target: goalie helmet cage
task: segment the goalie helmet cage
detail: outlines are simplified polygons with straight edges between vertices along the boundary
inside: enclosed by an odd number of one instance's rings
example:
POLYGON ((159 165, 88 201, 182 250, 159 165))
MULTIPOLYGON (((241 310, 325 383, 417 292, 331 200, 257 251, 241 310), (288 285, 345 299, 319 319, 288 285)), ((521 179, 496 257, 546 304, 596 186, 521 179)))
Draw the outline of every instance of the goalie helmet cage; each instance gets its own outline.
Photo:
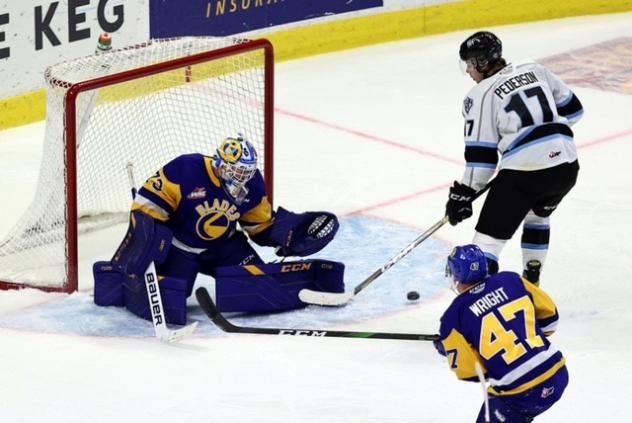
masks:
POLYGON ((0 242, 0 290, 28 287, 57 292, 72 292, 78 289, 79 267, 79 235, 127 221, 131 202, 127 168, 131 162, 136 178, 148 178, 167 162, 181 154, 197 152, 210 156, 225 137, 243 132, 259 152, 259 167, 263 172, 271 203, 273 192, 273 116, 274 62, 272 44, 264 39, 250 40, 228 37, 184 37, 158 40, 61 63, 48 68, 45 75, 48 86, 46 133, 35 198, 24 214, 0 242))

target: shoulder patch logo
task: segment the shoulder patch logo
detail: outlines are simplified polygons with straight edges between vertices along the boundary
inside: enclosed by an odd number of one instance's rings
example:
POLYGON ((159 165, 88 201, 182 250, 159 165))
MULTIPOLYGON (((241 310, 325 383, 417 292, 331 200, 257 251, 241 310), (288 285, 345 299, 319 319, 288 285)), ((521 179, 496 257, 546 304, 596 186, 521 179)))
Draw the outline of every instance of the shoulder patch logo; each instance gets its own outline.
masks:
POLYGON ((465 112, 465 114, 469 114, 469 112, 471 109, 473 105, 473 99, 469 97, 466 97, 463 104, 463 108, 465 112))
POLYGON ((187 199, 193 200, 205 198, 206 196, 206 191, 204 187, 196 187, 192 192, 187 195, 187 199))
POLYGON ((469 292, 471 294, 477 294, 481 292, 485 289, 485 283, 483 282, 479 284, 470 289, 469 292))

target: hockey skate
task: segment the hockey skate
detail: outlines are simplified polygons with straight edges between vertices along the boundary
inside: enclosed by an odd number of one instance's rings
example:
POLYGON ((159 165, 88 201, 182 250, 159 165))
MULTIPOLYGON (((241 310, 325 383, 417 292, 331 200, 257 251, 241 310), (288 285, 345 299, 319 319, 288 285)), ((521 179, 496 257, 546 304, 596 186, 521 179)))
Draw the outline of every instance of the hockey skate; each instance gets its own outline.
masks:
POLYGON ((539 280, 541 268, 542 265, 540 261, 535 259, 533 260, 529 260, 526 264, 526 268, 523 272, 522 276, 530 282, 539 287, 539 280))

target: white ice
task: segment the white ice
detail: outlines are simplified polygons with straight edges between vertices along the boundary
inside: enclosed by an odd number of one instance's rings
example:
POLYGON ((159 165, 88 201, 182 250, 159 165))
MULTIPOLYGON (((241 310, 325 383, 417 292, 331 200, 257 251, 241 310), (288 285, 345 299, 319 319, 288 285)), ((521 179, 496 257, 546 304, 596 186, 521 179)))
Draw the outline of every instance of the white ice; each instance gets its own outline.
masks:
MULTIPOLYGON (((382 423, 474 421, 482 400, 479 386, 456 381, 445 362, 428 342, 240 335, 226 335, 211 326, 191 302, 191 317, 202 322, 199 333, 179 345, 167 346, 153 339, 151 325, 120 310, 99 309, 91 303, 89 274, 82 273, 80 292, 69 296, 28 290, 0 292, 0 422, 306 422, 382 423)), ((330 209, 342 216, 341 237, 321 255, 347 262, 349 290, 442 216, 448 185, 462 174, 461 100, 473 82, 459 72, 457 46, 471 31, 462 32, 379 45, 279 64, 276 76, 276 203, 296 211, 330 209)), ((563 399, 537 421, 546 422, 628 421, 632 406, 632 315, 629 275, 632 271, 632 193, 626 165, 632 152, 632 96, 573 86, 585 106, 586 116, 574 129, 580 156, 580 181, 553 216, 551 246, 542 285, 557 302, 562 316, 558 332, 551 340, 567 357, 571 380, 563 399)), ((316 308, 259 319, 240 318, 239 324, 294 325, 298 327, 433 333, 437 330, 438 318, 453 296, 440 276, 441 264, 452 245, 471 241, 475 218, 455 227, 445 227, 360 295, 351 308, 338 310, 316 308), (405 302, 406 291, 419 289, 423 300, 412 305, 405 302)), ((632 13, 568 19, 494 28, 503 41, 506 55, 510 60, 537 59, 620 37, 632 37, 632 13)), ((0 164, 4 174, 0 234, 27 208, 36 175, 23 170, 40 159, 42 123, 0 132, 0 164)), ((519 235, 507 245, 501 259, 501 268, 520 271, 519 235)), ((92 254, 106 260, 120 232, 92 254)))

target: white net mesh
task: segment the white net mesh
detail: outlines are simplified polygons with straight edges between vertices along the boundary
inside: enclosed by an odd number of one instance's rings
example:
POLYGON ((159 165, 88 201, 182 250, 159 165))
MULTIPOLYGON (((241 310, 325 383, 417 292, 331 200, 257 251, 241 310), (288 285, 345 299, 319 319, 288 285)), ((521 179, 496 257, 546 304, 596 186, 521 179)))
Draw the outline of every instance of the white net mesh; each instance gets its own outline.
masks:
POLYGON ((226 137, 241 132, 249 138, 259 153, 261 170, 265 169, 264 145, 265 141, 264 110, 265 83, 264 50, 240 51, 223 58, 182 66, 150 75, 140 70, 141 77, 129 80, 129 72, 181 58, 234 45, 246 46, 247 41, 233 38, 187 38, 153 41, 143 45, 109 52, 55 65, 47 70, 46 79, 49 86, 47 104, 46 138, 35 198, 26 212, 0 244, 0 281, 50 287, 67 285, 68 250, 66 209, 67 191, 66 173, 68 169, 66 150, 71 141, 65 138, 65 94, 73 84, 109 75, 116 75, 108 85, 99 89, 80 93, 76 102, 76 141, 78 228, 80 235, 127 219, 131 201, 129 181, 126 166, 132 162, 137 186, 167 162, 181 154, 195 152, 212 155, 220 142, 226 137))

